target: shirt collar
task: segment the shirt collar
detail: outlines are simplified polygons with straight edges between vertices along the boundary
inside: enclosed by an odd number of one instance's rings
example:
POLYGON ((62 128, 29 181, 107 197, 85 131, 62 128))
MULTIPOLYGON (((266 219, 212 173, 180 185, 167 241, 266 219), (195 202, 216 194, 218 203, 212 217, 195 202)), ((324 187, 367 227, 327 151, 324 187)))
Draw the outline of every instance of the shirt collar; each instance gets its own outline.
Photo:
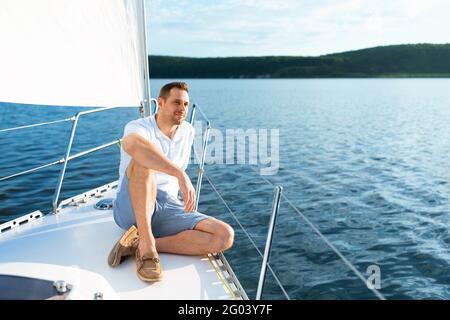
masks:
POLYGON ((154 127, 155 129, 156 136, 160 139, 165 139, 171 142, 175 142, 179 141, 182 137, 181 130, 180 130, 183 123, 180 124, 174 134, 173 138, 171 139, 164 134, 160 129, 156 121, 155 114, 150 117, 150 121, 154 127))

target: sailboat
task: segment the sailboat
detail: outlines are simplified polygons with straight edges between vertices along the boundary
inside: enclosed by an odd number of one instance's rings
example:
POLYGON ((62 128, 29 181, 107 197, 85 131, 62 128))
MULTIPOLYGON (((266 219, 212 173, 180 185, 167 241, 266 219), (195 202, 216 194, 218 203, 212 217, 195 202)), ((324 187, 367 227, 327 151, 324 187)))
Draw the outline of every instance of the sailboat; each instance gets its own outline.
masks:
MULTIPOLYGON (((202 299, 231 300, 250 299, 222 251, 202 256, 187 256, 168 254, 160 254, 164 275, 164 281, 151 284, 140 281, 135 273, 135 262, 129 259, 113 270, 107 263, 107 255, 114 244, 124 232, 114 222, 112 212, 118 181, 114 181, 61 201, 60 197, 69 162, 121 143, 120 139, 74 154, 72 148, 78 125, 86 117, 119 108, 138 108, 142 117, 147 117, 157 112, 157 101, 151 98, 147 46, 145 0, 0 0, 0 103, 11 103, 35 105, 88 107, 69 118, 47 122, 33 123, 13 128, 0 128, 0 140, 3 132, 17 130, 63 122, 71 122, 72 127, 66 148, 61 159, 6 176, 0 171, 0 183, 53 166, 60 166, 60 172, 54 193, 51 212, 36 211, 24 215, 0 225, 0 299, 50 299, 55 300, 150 299, 187 300, 202 299)), ((206 124, 200 152, 193 148, 193 153, 199 164, 196 185, 196 209, 198 209, 203 175, 207 180, 260 255, 262 262, 255 299, 261 299, 268 268, 286 298, 290 297, 268 262, 281 197, 347 266, 366 285, 366 280, 356 268, 282 192, 282 188, 261 177, 275 189, 264 254, 260 252, 253 240, 231 210, 206 174, 204 167, 211 123, 199 106, 193 104, 189 118, 191 125, 198 113, 206 124)), ((368 287, 381 300, 386 299, 376 288, 368 287)))
MULTIPOLYGON (((73 155, 71 151, 77 127, 84 117, 117 108, 130 107, 139 108, 141 116, 146 117, 157 111, 151 107, 155 100, 151 99, 146 34, 145 1, 138 0, 0 0, 0 102, 37 105, 90 107, 66 119, 0 130, 0 134, 4 131, 47 125, 61 121, 70 121, 72 125, 71 133, 62 159, 7 176, 0 175, 0 183, 6 183, 10 179, 56 165, 61 168, 54 194, 51 212, 36 211, 0 225, 0 299, 95 299, 245 299, 249 298, 222 252, 212 253, 205 256, 160 255, 165 274, 164 281, 148 285, 136 277, 134 260, 129 259, 113 270, 107 263, 107 254, 123 232, 115 223, 112 216, 113 200, 116 196, 117 180, 62 201, 60 197, 68 164, 71 160, 86 156, 99 150, 120 144, 120 139, 73 155)), ((200 155, 194 152, 200 163, 196 185, 197 209, 204 169, 205 156, 211 124, 202 110, 194 104, 188 121, 193 122, 197 111, 206 123, 200 155)), ((258 289, 260 299, 272 237, 269 232, 258 289)), ((280 187, 274 199, 271 223, 272 231, 279 205, 280 187)))

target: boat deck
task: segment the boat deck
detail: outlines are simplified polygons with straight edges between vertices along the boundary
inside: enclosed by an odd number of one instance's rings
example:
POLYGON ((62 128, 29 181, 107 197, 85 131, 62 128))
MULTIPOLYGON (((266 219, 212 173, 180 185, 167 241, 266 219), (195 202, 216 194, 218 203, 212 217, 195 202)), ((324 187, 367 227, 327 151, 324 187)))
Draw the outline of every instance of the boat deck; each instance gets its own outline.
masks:
POLYGON ((163 281, 154 283, 145 283, 137 278, 134 259, 130 257, 116 268, 111 268, 107 263, 107 257, 111 249, 124 232, 115 223, 112 216, 112 210, 99 210, 93 207, 100 199, 115 198, 115 188, 108 185, 108 188, 99 189, 63 202, 67 203, 56 216, 50 214, 22 224, 17 221, 0 226, 0 274, 30 277, 54 281, 63 280, 74 286, 70 298, 75 299, 92 299, 96 293, 100 292, 104 299, 242 299, 246 296, 232 271, 224 265, 219 255, 197 256, 185 256, 169 254, 160 254, 164 277, 163 281))

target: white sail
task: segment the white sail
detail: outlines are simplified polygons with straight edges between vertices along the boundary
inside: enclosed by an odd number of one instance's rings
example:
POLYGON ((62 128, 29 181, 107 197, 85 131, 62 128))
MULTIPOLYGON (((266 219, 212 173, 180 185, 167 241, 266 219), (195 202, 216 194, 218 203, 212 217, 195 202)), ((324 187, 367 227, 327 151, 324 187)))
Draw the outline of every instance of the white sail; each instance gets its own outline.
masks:
POLYGON ((145 48, 143 5, 142 0, 0 0, 0 102, 6 102, 48 105, 79 106, 138 106, 144 98, 145 48))

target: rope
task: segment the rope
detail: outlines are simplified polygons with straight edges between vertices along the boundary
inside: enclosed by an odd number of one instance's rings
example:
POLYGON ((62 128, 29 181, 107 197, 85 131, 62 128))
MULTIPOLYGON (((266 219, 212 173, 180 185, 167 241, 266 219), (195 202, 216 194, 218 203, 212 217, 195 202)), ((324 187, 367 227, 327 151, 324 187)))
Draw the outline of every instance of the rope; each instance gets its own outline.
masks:
MULTIPOLYGON (((305 215, 296 207, 294 205, 287 197, 283 192, 282 196, 287 202, 291 208, 295 210, 300 216, 315 232, 319 236, 337 255, 355 274, 364 284, 366 287, 366 280, 364 277, 349 260, 347 260, 343 254, 323 235, 305 215)), ((377 289, 373 288, 374 289, 368 288, 370 290, 381 300, 387 300, 377 289)), ((274 187, 276 186, 266 178, 260 175, 259 175, 265 182, 274 187)), ((254 168, 250 167, 255 173, 257 173, 254 168)))
MULTIPOLYGON (((253 246, 257 251, 263 260, 263 255, 251 237, 242 225, 239 220, 218 191, 206 173, 204 173, 204 176, 207 180, 220 199, 224 204, 241 229, 242 229, 253 246)), ((280 281, 278 277, 276 275, 269 263, 267 263, 267 265, 272 274, 276 281, 279 286, 288 300, 290 300, 290 298, 280 281)))
POLYGON ((66 118, 68 119, 57 120, 49 122, 40 123, 29 125, 22 126, 11 128, 4 129, 0 129, 0 133, 3 132, 13 131, 16 130, 28 128, 40 126, 52 124, 62 122, 70 121, 73 119, 71 118, 66 118))

